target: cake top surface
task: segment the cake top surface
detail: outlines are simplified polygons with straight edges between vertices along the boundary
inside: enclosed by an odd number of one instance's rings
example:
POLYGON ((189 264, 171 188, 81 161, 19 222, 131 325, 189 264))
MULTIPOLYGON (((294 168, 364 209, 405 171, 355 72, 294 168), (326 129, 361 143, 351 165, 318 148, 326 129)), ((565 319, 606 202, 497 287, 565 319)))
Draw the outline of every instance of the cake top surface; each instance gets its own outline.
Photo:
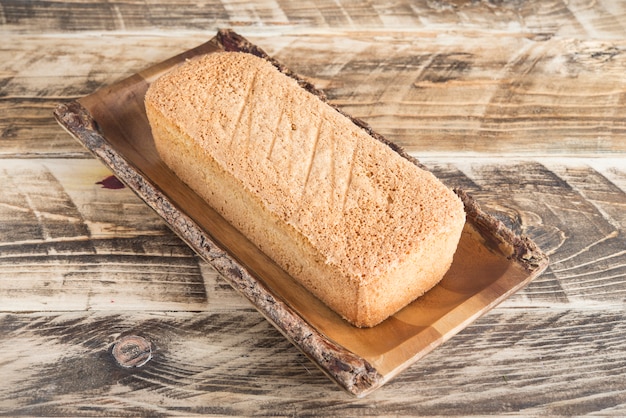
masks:
POLYGON ((462 202, 430 172, 423 170, 368 134, 349 119, 298 85, 296 81, 277 70, 270 62, 246 53, 219 52, 190 60, 152 83, 145 100, 195 140, 225 170, 241 181, 243 187, 256 195, 264 205, 290 226, 298 230, 320 251, 326 262, 337 265, 350 276, 362 280, 383 273, 400 263, 417 250, 427 235, 445 233, 464 215, 462 202))

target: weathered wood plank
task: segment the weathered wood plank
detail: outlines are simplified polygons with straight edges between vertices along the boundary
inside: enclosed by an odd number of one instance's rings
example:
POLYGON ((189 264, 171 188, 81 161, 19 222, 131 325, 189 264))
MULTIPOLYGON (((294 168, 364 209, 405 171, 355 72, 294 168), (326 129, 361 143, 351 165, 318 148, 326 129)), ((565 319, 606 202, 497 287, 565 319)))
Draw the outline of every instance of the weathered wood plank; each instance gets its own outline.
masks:
POLYGON ((132 309, 203 310, 208 302, 205 284, 198 257, 166 227, 162 221, 128 189, 108 189, 97 183, 110 176, 110 172, 94 160, 2 160, 0 196, 0 310, 9 311, 110 309, 132 309))
MULTIPOLYGON (((492 42, 493 35, 485 32, 440 34, 430 31, 406 36, 378 33, 320 34, 255 38, 251 39, 327 92, 332 102, 354 116, 364 119, 377 131, 418 155, 456 152, 539 155, 601 155, 609 153, 626 153, 626 44, 623 40, 604 42, 560 38, 536 39, 514 34, 498 34, 498 42, 492 42)), ((212 34, 196 34, 187 37, 135 36, 109 36, 85 39, 81 36, 71 36, 51 46, 48 37, 14 37, 5 73, 0 75, 0 135, 3 144, 0 154, 6 156, 40 155, 63 156, 84 156, 84 150, 72 141, 53 121, 50 111, 57 102, 85 95, 210 38, 212 34), (113 41, 117 48, 106 48, 113 41)))
POLYGON ((113 35, 105 36, 90 35, 70 36, 18 36, 11 34, 3 37, 2 54, 3 60, 0 79, 0 155, 24 156, 85 157, 89 154, 57 124, 52 116, 53 109, 60 102, 83 96, 113 83, 181 51, 204 42, 214 33, 179 36, 150 35, 146 36, 113 35))
POLYGON ((9 30, 21 33, 95 31, 112 31, 165 30, 172 31, 205 30, 214 31, 221 27, 229 26, 242 30, 288 30, 360 29, 420 30, 425 27, 441 30, 484 29, 533 33, 546 37, 555 35, 570 36, 574 34, 607 39, 621 39, 626 29, 623 24, 626 14, 626 9, 621 3, 604 0, 593 2, 552 0, 540 2, 529 1, 515 2, 419 1, 404 0, 382 4, 352 0, 305 2, 294 2, 283 0, 263 0, 252 3, 226 0, 212 0, 199 4, 192 0, 179 0, 175 2, 109 1, 103 4, 89 1, 59 1, 41 0, 25 2, 17 0, 1 0, 0 5, 0 21, 9 30))
POLYGON ((366 39, 346 37, 344 48, 353 50, 337 66, 335 54, 317 45, 314 39, 300 38, 289 45, 289 51, 278 51, 276 55, 283 61, 294 62, 295 71, 315 78, 331 99, 348 113, 366 120, 378 131, 414 152, 462 152, 522 154, 558 154, 608 152, 623 152, 623 141, 615 141, 626 133, 624 116, 624 94, 626 83, 623 75, 624 57, 607 60, 605 54, 618 46, 566 39, 534 40, 516 36, 503 36, 493 43, 485 37, 471 38, 464 33, 395 39, 391 36, 383 42, 358 42, 366 39), (313 69, 304 56, 321 57, 313 69), (597 77, 598 71, 603 73, 602 80, 597 77))
MULTIPOLYGON (((587 162, 547 159, 540 162, 511 160, 505 165, 494 159, 473 159, 452 159, 455 169, 470 180, 460 180, 458 185, 465 187, 480 202, 484 202, 483 207, 517 232, 531 236, 552 259, 549 271, 534 281, 522 292, 513 298, 527 301, 544 302, 552 299, 561 302, 569 301, 573 303, 599 301, 621 307, 626 299, 626 225, 624 221, 623 210, 626 203, 626 190, 599 173, 610 172, 623 177, 624 159, 592 161, 587 162)), ((439 158, 435 160, 421 160, 427 165, 432 164, 436 174, 446 158, 439 158)), ((450 175, 450 168, 443 166, 447 175, 441 177, 449 184, 454 185, 459 177, 450 175)))
MULTIPOLYGON (((0 171, 0 225, 0 307, 3 311, 126 309, 206 310, 207 305, 225 296, 215 281, 215 273, 201 262, 165 225, 149 208, 127 189, 111 190, 96 184, 111 174, 95 160, 5 160, 0 171)), ((552 264, 548 271, 511 300, 518 303, 542 306, 551 301, 570 303, 600 301, 609 305, 621 305, 625 299, 626 251, 624 206, 626 201, 624 183, 615 183, 601 173, 612 173, 615 179, 626 178, 621 159, 592 161, 588 163, 555 159, 513 161, 506 163, 494 158, 438 158, 421 160, 452 187, 462 186, 476 197, 483 207, 518 233, 527 234, 552 256, 552 264)))
POLYGON ((213 414, 242 416, 271 414, 341 416, 386 415, 480 415, 509 413, 563 415, 583 413, 622 414, 626 411, 626 318, 623 310, 589 310, 512 308, 498 310, 483 318, 380 390, 363 399, 354 399, 339 391, 256 312, 236 309, 222 313, 99 312, 8 314, 0 315, 0 371, 4 379, 0 389, 0 414, 63 416, 102 414, 123 416, 213 414), (152 342, 153 358, 142 368, 126 369, 117 366, 110 352, 112 346, 122 335, 139 335, 152 342))

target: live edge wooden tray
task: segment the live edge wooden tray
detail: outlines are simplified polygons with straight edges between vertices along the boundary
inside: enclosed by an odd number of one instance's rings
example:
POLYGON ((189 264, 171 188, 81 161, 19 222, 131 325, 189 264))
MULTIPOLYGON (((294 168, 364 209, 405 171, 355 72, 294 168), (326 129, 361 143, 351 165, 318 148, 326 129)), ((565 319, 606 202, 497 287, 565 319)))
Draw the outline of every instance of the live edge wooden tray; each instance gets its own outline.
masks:
MULTIPOLYGON (((193 56, 223 50, 248 52, 268 59, 282 71, 298 80, 302 86, 325 100, 323 94, 235 32, 224 30, 205 43, 81 99, 57 106, 54 113, 58 122, 116 174, 130 188, 159 214, 180 237, 215 268, 232 286, 248 299, 268 320, 332 379, 352 395, 362 396, 376 389, 528 283, 546 268, 549 259, 528 239, 516 236, 498 221, 483 212, 466 192, 455 190, 466 206, 467 221, 452 267, 443 280, 427 294, 378 326, 368 329, 358 329, 344 321, 298 284, 225 221, 171 172, 160 159, 155 149, 143 102, 144 95, 150 83, 178 64, 193 56)), ((361 121, 353 119, 355 123, 408 159, 418 163, 399 148, 373 132, 361 121)))

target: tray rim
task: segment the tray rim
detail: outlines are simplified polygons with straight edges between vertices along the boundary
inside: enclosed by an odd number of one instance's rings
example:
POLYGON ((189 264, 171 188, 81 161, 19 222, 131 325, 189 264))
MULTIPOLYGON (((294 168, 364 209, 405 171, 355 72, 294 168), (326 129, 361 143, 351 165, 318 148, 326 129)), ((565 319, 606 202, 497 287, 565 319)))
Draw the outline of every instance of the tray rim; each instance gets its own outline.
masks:
MULTIPOLYGON (((153 181, 142 173, 140 169, 124 158, 99 130, 97 122, 78 99, 57 105, 53 113, 58 123, 103 163, 110 168, 119 179, 166 221, 167 225, 184 241, 206 260, 277 329, 294 345, 308 357, 333 381, 351 395, 362 397, 379 388, 405 368, 414 363, 416 359, 393 373, 384 376, 364 358, 331 340, 310 324, 285 302, 275 295, 269 287, 252 274, 228 252, 220 247, 202 227, 166 196, 153 181)), ((548 257, 527 237, 516 235, 500 221, 483 211, 472 197, 462 189, 454 189, 464 204, 468 223, 479 225, 501 244, 511 247, 511 260, 518 264, 528 272, 527 278, 492 303, 488 309, 471 318, 455 332, 431 348, 438 346, 527 284, 544 271, 549 262, 548 257)), ((200 45, 175 56, 164 62, 198 54, 209 45, 251 53, 268 60, 284 73, 297 80, 300 85, 328 103, 323 93, 269 56, 255 45, 231 30, 220 30, 215 37, 200 45)), ((402 148, 373 131, 366 123, 349 115, 331 105, 375 138, 385 143, 401 155, 424 169, 419 161, 405 152, 402 148)), ((137 76, 141 71, 121 81, 137 76)))

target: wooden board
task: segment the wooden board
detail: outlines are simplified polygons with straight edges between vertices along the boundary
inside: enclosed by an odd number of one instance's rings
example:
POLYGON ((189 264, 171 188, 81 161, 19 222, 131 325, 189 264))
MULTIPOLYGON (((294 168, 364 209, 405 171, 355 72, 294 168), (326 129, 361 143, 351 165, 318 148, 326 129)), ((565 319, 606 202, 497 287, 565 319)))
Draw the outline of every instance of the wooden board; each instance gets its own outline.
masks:
MULTIPOLYGON (((468 220, 455 262, 449 273, 439 286, 381 325, 368 330, 360 330, 348 325, 298 285, 212 210, 165 167, 156 154, 143 108, 143 95, 149 83, 177 63, 191 56, 223 49, 240 50, 268 57, 256 47, 232 32, 222 30, 215 39, 84 98, 58 107, 55 114, 60 123, 108 166, 145 201, 197 252, 208 261, 291 341, 342 387, 352 394, 362 396, 374 390, 529 282, 547 267, 547 259, 530 240, 517 237, 500 222, 482 212, 470 197, 462 191, 458 192, 466 205, 468 220)), ((374 135, 368 126, 355 119, 355 122, 374 135)), ((297 76, 276 62, 281 69, 293 76, 297 76)), ((305 87, 317 93, 311 85, 301 82, 305 87)))

